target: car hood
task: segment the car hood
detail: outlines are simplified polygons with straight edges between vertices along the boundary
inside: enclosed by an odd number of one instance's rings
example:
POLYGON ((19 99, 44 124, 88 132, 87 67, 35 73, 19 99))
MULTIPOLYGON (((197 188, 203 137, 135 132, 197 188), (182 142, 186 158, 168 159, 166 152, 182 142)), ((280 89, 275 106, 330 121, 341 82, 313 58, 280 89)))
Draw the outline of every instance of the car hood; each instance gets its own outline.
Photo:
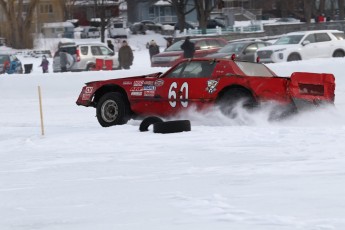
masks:
POLYGON ((283 49, 287 49, 296 48, 300 47, 300 44, 291 44, 289 45, 272 45, 265 47, 260 48, 256 51, 274 51, 283 49))

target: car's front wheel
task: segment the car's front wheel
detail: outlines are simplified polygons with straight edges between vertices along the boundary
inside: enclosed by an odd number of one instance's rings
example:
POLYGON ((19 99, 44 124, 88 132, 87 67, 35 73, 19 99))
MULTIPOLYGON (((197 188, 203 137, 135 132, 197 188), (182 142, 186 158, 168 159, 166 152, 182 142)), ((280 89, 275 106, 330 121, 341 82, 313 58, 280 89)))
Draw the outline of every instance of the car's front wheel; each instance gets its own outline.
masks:
POLYGON ((101 97, 98 103, 97 104, 96 111, 97 119, 101 126, 106 127, 112 126, 115 125, 121 125, 127 123, 129 116, 128 117, 129 111, 128 105, 127 103, 124 99, 121 94, 116 92, 111 92, 113 93, 108 93, 101 97))
POLYGON ((345 56, 343 51, 338 50, 334 52, 333 57, 344 57, 345 56))
POLYGON ((297 61, 301 60, 301 58, 299 54, 295 53, 291 54, 290 54, 287 60, 288 62, 293 61, 297 61))

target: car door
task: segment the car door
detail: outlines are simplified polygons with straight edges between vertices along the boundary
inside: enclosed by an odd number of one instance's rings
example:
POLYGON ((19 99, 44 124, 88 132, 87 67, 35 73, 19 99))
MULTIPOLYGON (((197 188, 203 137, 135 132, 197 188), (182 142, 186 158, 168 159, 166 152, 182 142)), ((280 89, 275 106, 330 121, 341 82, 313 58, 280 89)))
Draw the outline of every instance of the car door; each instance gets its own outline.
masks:
POLYGON ((137 105, 137 109, 142 110, 141 113, 151 114, 155 114, 163 116, 175 114, 179 112, 195 106, 196 108, 205 105, 205 98, 209 93, 207 89, 209 83, 207 82, 211 79, 214 68, 216 64, 215 62, 211 63, 208 61, 184 61, 160 78, 147 84, 148 81, 143 81, 143 92, 141 98, 141 105, 137 105))
POLYGON ((243 51, 240 59, 242 61, 254 62, 254 57, 255 53, 258 48, 256 43, 250 43, 252 44, 248 44, 243 51))
POLYGON ((316 40, 316 42, 318 46, 319 53, 318 57, 323 58, 331 57, 332 55, 333 50, 332 47, 332 40, 329 34, 325 32, 323 33, 317 33, 315 34, 316 40))

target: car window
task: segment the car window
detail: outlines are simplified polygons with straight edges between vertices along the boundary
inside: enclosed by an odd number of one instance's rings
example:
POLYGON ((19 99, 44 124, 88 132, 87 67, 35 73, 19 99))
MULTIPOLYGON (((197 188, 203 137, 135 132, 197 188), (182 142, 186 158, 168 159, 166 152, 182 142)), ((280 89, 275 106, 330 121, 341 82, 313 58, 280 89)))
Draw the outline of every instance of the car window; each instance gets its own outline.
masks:
POLYGON ((208 40, 207 42, 210 47, 211 48, 215 48, 222 47, 224 46, 220 44, 218 40, 208 40))
POLYGON ((180 64, 177 68, 167 75, 167 77, 172 78, 192 78, 211 77, 212 74, 216 64, 216 62, 203 61, 199 61, 197 62, 185 62, 180 64))
POLYGON ((61 50, 66 50, 66 52, 72 55, 76 54, 76 46, 71 46, 67 47, 60 47, 59 52, 63 51, 61 50))
POLYGON ((167 51, 181 51, 181 46, 184 41, 185 40, 181 40, 173 44, 169 47, 165 50, 167 51))
POLYGON ((257 76, 272 77, 274 76, 267 68, 265 65, 259 63, 243 62, 236 61, 237 66, 248 76, 257 76))
POLYGON ((2 65, 5 61, 9 61, 9 57, 6 55, 2 55, 4 56, 0 56, 0 62, 2 65))
POLYGON ((196 46, 199 47, 200 47, 201 50, 204 50, 209 49, 207 42, 204 40, 197 42, 196 46))
POLYGON ((322 42, 331 41, 331 40, 330 36, 326 33, 318 33, 316 34, 315 35, 316 41, 318 42, 322 42))
POLYGON ((333 33, 332 33, 337 39, 338 40, 345 40, 345 34, 341 32, 335 32, 333 33))
POLYGON ((100 48, 99 46, 102 55, 110 55, 110 53, 112 53, 108 48, 100 46, 100 48))
POLYGON ((99 46, 91 46, 91 54, 97 56, 101 55, 101 50, 100 52, 99 46))
POLYGON ((257 43, 258 48, 260 48, 268 46, 270 44, 264 43, 257 43))
POLYGON ((284 36, 278 39, 274 44, 274 45, 278 45, 293 44, 298 44, 300 42, 304 35, 286 35, 288 36, 284 36))
POLYGON ((311 43, 315 43, 316 42, 315 35, 316 34, 311 34, 307 36, 304 40, 305 41, 309 41, 311 43))
POLYGON ((245 45, 244 43, 231 43, 227 45, 222 48, 217 52, 221 53, 238 53, 242 50, 245 45))
POLYGON ((250 46, 249 44, 245 50, 245 53, 248 54, 255 53, 257 49, 257 45, 255 44, 250 44, 250 46))
POLYGON ((89 50, 88 46, 81 46, 80 49, 82 55, 87 55, 88 54, 88 50, 89 50))

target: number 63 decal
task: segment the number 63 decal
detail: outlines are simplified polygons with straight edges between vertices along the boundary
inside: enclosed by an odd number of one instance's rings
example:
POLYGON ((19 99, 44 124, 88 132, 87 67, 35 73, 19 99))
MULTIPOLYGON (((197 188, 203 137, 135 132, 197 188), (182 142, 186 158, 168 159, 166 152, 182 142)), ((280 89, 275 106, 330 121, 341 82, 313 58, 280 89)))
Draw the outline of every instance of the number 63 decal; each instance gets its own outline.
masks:
POLYGON ((176 82, 173 82, 170 86, 168 95, 169 103, 171 106, 172 107, 176 107, 177 103, 177 99, 180 99, 180 102, 183 107, 187 107, 188 105, 188 83, 186 82, 184 82, 181 86, 179 90, 178 91, 178 86, 176 82))

